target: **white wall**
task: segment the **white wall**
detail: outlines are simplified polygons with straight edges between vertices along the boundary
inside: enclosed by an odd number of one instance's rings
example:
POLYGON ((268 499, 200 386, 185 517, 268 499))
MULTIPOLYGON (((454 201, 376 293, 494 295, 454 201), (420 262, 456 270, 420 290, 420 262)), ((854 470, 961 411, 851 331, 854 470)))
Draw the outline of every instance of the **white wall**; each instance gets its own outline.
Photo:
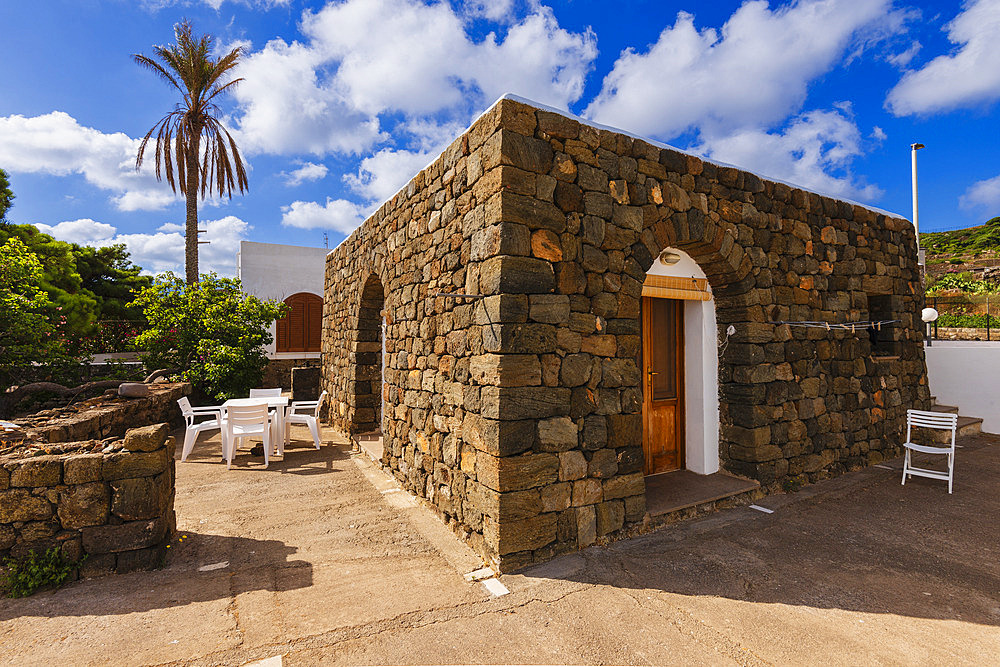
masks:
MULTIPOLYGON (((296 293, 307 292, 323 298, 325 259, 329 249, 242 241, 237 258, 237 275, 241 279, 244 291, 260 298, 281 301, 296 293)), ((321 353, 276 353, 274 341, 266 348, 270 358, 318 358, 321 353)), ((272 337, 276 334, 275 325, 271 326, 272 337)))
MULTIPOLYGON (((707 301, 684 300, 685 468, 699 474, 711 474, 719 471, 718 355, 715 304, 714 299, 707 301)), ((706 274, 691 257, 682 251, 669 249, 681 256, 681 260, 675 264, 668 266, 661 263, 658 258, 647 273, 653 275, 680 277, 706 278, 706 274)))
POLYGON ((924 346, 928 371, 930 392, 940 404, 958 406, 961 416, 980 417, 984 419, 982 427, 985 432, 1000 433, 1000 392, 997 380, 1000 376, 1000 343, 967 341, 934 341, 931 347, 924 346))

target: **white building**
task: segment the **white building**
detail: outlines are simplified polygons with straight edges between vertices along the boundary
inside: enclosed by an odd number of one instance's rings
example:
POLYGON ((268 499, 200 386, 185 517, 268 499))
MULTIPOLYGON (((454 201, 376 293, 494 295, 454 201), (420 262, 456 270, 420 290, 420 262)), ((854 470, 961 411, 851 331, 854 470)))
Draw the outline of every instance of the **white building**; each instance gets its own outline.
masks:
POLYGON ((273 325, 272 332, 274 340, 267 348, 268 357, 277 360, 316 359, 320 358, 320 333, 321 329, 325 260, 328 249, 242 241, 237 257, 237 274, 241 281, 245 292, 263 299, 271 299, 285 303, 291 307, 290 313, 273 325))

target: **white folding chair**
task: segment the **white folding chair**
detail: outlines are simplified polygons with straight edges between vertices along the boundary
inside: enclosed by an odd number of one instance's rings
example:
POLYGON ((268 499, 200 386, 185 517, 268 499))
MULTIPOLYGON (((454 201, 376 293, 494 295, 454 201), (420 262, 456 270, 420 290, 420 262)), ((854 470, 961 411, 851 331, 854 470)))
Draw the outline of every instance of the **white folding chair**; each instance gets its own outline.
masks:
POLYGON ((273 388, 251 389, 249 394, 250 398, 261 398, 280 397, 282 393, 282 389, 280 388, 273 388))
POLYGON ((225 409, 223 417, 223 454, 227 461, 227 469, 231 468, 232 459, 236 450, 243 438, 258 435, 262 436, 265 464, 264 468, 268 467, 271 447, 270 437, 271 433, 270 416, 266 404, 257 406, 231 406, 225 409))
POLYGON ((182 451, 181 462, 185 461, 191 452, 199 434, 204 431, 221 429, 222 417, 222 406, 215 406, 193 407, 187 397, 183 397, 177 400, 185 421, 185 437, 182 451), (215 417, 198 423, 197 418, 206 416, 215 417))
POLYGON ((956 435, 958 414, 912 410, 907 410, 907 434, 906 441, 903 445, 905 449, 902 483, 904 485, 909 477, 915 475, 935 479, 946 480, 948 484, 948 493, 952 493, 956 435), (918 427, 928 429, 950 431, 950 444, 946 446, 940 446, 916 444, 912 442, 912 427, 918 427), (916 467, 911 464, 911 452, 943 455, 947 456, 947 472, 916 467))
POLYGON ((316 412, 325 399, 327 392, 323 391, 317 401, 296 401, 291 403, 285 415, 285 437, 278 445, 279 453, 283 455, 284 441, 288 440, 291 424, 299 424, 308 426, 310 430, 316 449, 320 449, 321 445, 316 412))

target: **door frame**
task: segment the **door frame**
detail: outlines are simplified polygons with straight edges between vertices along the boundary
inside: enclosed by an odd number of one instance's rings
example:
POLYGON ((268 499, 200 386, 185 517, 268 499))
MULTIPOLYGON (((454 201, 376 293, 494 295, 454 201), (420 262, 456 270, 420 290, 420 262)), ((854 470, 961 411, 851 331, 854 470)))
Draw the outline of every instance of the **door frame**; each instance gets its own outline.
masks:
MULTIPOLYGON (((685 301, 677 299, 664 299, 672 301, 677 315, 674 319, 676 345, 674 362, 675 382, 677 401, 675 412, 675 438, 678 451, 678 470, 686 468, 686 428, 687 414, 685 378, 685 372, 687 357, 685 349, 685 301)), ((645 296, 641 298, 640 315, 641 330, 640 363, 641 383, 643 383, 642 422, 643 472, 645 476, 673 471, 647 472, 651 467, 649 456, 649 444, 650 440, 648 412, 652 407, 652 401, 646 361, 654 343, 654 336, 647 333, 653 328, 649 320, 651 315, 646 307, 647 299, 657 299, 662 297, 645 296)))

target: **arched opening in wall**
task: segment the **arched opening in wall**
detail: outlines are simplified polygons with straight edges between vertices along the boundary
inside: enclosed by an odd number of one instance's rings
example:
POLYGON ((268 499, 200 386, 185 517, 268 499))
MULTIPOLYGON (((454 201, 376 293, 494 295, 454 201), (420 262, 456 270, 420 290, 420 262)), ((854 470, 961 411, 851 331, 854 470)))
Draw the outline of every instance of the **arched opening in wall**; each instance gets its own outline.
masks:
POLYGON ((641 314, 641 331, 642 339, 640 364, 643 386, 643 471, 646 476, 686 469, 701 476, 719 472, 718 355, 715 300, 706 274, 690 255, 676 248, 667 248, 659 254, 647 272, 642 291, 641 314))
POLYGON ((384 289, 378 278, 372 274, 367 280, 362 291, 358 312, 357 338, 354 344, 353 356, 354 366, 354 409, 352 421, 352 434, 369 434, 381 431, 383 400, 383 384, 384 320, 383 316, 384 302, 384 289))
POLYGON ((276 352, 280 353, 289 352, 319 352, 321 348, 320 338, 321 334, 323 302, 322 298, 314 294, 302 292, 286 298, 283 302, 291 308, 287 314, 276 322, 276 352))

